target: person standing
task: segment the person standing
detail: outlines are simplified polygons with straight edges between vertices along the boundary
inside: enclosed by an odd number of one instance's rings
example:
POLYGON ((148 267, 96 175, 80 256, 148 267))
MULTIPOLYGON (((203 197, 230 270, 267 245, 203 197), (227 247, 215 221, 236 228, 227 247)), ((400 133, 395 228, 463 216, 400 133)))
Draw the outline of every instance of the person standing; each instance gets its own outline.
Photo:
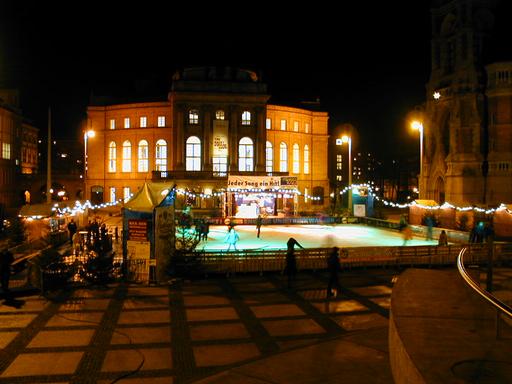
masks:
POLYGON ((73 237, 77 231, 77 226, 72 217, 69 223, 68 222, 67 228, 69 232, 70 243, 72 244, 73 242, 73 237))
POLYGON ((262 218, 260 214, 259 214, 256 220, 257 236, 257 238, 260 238, 260 234, 262 223, 262 218))
POLYGON ((0 280, 1 286, 4 296, 5 300, 10 300, 11 296, 9 288, 9 283, 11 271, 11 266, 14 261, 14 257, 12 253, 7 249, 9 248, 4 248, 0 253, 0 280))
POLYGON ((433 218, 429 215, 425 217, 425 222, 427 226, 426 240, 432 240, 433 238, 433 218))
POLYGON ((287 248, 286 259, 285 272, 287 276, 287 287, 290 288, 295 279, 297 271, 297 268, 295 254, 295 245, 299 246, 300 248, 304 249, 304 247, 300 244, 293 238, 289 238, 287 242, 287 248))
POLYGON ((446 246, 448 245, 448 241, 446 231, 444 230, 442 230, 439 237, 438 241, 438 245, 441 246, 446 246))
POLYGON ((232 246, 233 246, 235 251, 238 251, 236 247, 236 244, 239 239, 239 236, 234 227, 232 225, 229 230, 226 236, 225 241, 226 242, 229 244, 228 247, 227 251, 230 251, 231 247, 232 246))
POLYGON ((332 249, 328 257, 327 262, 327 268, 329 275, 329 279, 327 289, 327 298, 334 296, 332 291, 335 287, 336 297, 341 291, 341 287, 339 281, 338 274, 341 270, 341 267, 339 259, 339 248, 335 246, 332 249))

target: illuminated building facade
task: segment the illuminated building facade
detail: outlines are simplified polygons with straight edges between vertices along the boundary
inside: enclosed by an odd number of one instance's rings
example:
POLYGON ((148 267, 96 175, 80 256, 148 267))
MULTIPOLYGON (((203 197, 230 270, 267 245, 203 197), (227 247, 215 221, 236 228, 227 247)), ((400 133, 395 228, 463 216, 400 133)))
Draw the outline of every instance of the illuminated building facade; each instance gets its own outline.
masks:
POLYGON ((269 96, 265 85, 253 71, 227 68, 202 67, 186 69, 175 74, 167 100, 127 104, 89 105, 88 110, 87 130, 95 130, 95 137, 87 139, 87 152, 86 197, 94 203, 108 202, 127 197, 138 190, 145 181, 170 181, 195 196, 209 195, 190 199, 197 208, 216 210, 218 215, 253 217, 258 214, 278 215, 323 210, 329 185, 327 171, 328 113, 268 104, 269 96))
POLYGON ((474 204, 493 206, 512 201, 512 62, 496 62, 487 66, 484 59, 490 56, 490 42, 488 38, 493 28, 495 1, 437 1, 432 11, 433 36, 432 41, 432 73, 427 88, 427 97, 423 119, 425 143, 420 185, 421 198, 434 200, 441 204, 446 201, 459 206, 474 204))
POLYGON ((9 89, 0 89, 0 220, 4 214, 9 215, 13 214, 17 210, 24 200, 22 193, 20 180, 24 175, 37 173, 38 167, 38 162, 37 139, 38 130, 27 121, 23 116, 19 104, 19 95, 17 90, 9 89))

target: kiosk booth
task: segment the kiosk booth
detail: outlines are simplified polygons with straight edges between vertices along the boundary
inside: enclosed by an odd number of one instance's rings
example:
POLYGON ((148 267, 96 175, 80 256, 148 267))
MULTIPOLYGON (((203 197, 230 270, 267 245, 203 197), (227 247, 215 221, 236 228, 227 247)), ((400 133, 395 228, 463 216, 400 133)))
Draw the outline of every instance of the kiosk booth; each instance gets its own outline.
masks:
POLYGON ((145 183, 143 187, 125 204, 122 210, 123 224, 123 257, 124 271, 129 279, 148 283, 153 280, 159 282, 163 281, 166 277, 166 271, 175 240, 175 215, 174 211, 175 191, 173 183, 145 183))

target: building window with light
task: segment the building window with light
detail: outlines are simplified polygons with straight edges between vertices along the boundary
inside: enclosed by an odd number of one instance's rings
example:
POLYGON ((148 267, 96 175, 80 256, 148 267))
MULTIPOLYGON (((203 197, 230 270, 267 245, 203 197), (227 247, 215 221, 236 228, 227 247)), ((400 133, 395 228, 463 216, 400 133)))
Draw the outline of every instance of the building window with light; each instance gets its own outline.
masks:
POLYGON ((271 129, 272 123, 271 124, 271 120, 270 118, 266 118, 266 129, 271 129))
POLYGON ((192 136, 187 139, 186 144, 186 171, 201 171, 201 142, 199 138, 195 136, 192 136))
POLYGON ((165 127, 166 123, 166 121, 165 116, 158 116, 157 121, 157 126, 160 127, 165 127))
POLYGON ((304 129, 305 133, 309 133, 309 123, 305 123, 304 129))
POLYGON ((286 131, 286 130, 287 126, 286 128, 287 123, 286 120, 282 119, 280 122, 280 128, 282 131, 286 131))
POLYGON ((242 114, 242 125, 250 125, 251 123, 251 113, 248 111, 244 111, 242 114))
POLYGON ((167 169, 167 144, 165 140, 161 139, 157 141, 155 149, 155 170, 158 171, 166 171, 167 169))
POLYGON ((298 121, 294 121, 294 131, 297 132, 299 131, 299 123, 298 121))
POLYGON ((116 202, 116 188, 114 187, 110 187, 109 190, 109 194, 111 204, 116 202))
POLYGON ((130 128, 130 118, 126 117, 125 119, 124 117, 124 128, 130 128))
POLYGON ((9 143, 4 143, 6 142, 2 143, 2 158, 5 159, 11 159, 11 144, 9 143))
POLYGON ((109 146, 108 157, 109 161, 108 162, 108 171, 111 172, 116 172, 116 146, 115 142, 110 142, 109 146))
POLYGON ((148 172, 149 166, 149 153, 148 147, 149 149, 148 142, 145 140, 141 140, 138 145, 138 172, 148 172))
POLYGON ((271 142, 267 141, 266 142, 266 172, 268 173, 272 173, 273 171, 273 147, 271 142))
POLYGON ((253 164, 254 166, 253 159, 254 155, 253 148, 253 141, 249 137, 245 137, 240 140, 238 150, 239 148, 239 171, 244 172, 253 171, 253 164))
POLYGON ((225 112, 222 110, 217 110, 215 114, 216 121, 217 120, 225 120, 225 112))
POLYGON ((110 121, 109 126, 111 130, 114 130, 116 127, 115 123, 115 119, 110 119, 110 121))
POLYGON ((303 160, 304 174, 309 174, 310 170, 309 169, 309 149, 308 145, 305 145, 304 148, 303 160))
POLYGON ((122 172, 131 172, 131 145, 130 141, 126 140, 128 141, 123 142, 122 155, 122 172))
POLYGON ((189 124, 195 124, 193 125, 199 124, 199 111, 195 109, 189 111, 189 124))
POLYGON ((123 187, 123 198, 126 200, 130 198, 131 194, 130 187, 123 187))
POLYGON ((222 177, 227 175, 227 157, 223 156, 224 157, 213 157, 212 159, 213 171, 213 175, 217 177, 222 177))
POLYGON ((147 117, 145 116, 141 116, 140 119, 140 128, 144 128, 147 127, 147 117))
POLYGON ((287 172, 288 168, 288 156, 287 147, 286 143, 282 142, 280 144, 280 168, 279 166, 280 172, 287 172))
POLYGON ((292 171, 294 174, 298 174, 300 171, 300 151, 299 146, 298 144, 294 144, 292 148, 293 163, 292 164, 292 171))

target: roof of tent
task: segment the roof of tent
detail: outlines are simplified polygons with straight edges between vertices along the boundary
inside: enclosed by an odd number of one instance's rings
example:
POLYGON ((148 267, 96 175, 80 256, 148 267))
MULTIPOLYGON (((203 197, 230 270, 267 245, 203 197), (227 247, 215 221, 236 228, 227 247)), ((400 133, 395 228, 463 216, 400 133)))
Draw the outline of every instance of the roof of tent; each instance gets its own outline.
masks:
POLYGON ((173 183, 164 183, 160 182, 150 183, 145 182, 143 186, 129 201, 124 204, 124 208, 135 211, 152 212, 154 208, 161 204, 162 202, 167 196, 172 189, 174 185, 173 183))

